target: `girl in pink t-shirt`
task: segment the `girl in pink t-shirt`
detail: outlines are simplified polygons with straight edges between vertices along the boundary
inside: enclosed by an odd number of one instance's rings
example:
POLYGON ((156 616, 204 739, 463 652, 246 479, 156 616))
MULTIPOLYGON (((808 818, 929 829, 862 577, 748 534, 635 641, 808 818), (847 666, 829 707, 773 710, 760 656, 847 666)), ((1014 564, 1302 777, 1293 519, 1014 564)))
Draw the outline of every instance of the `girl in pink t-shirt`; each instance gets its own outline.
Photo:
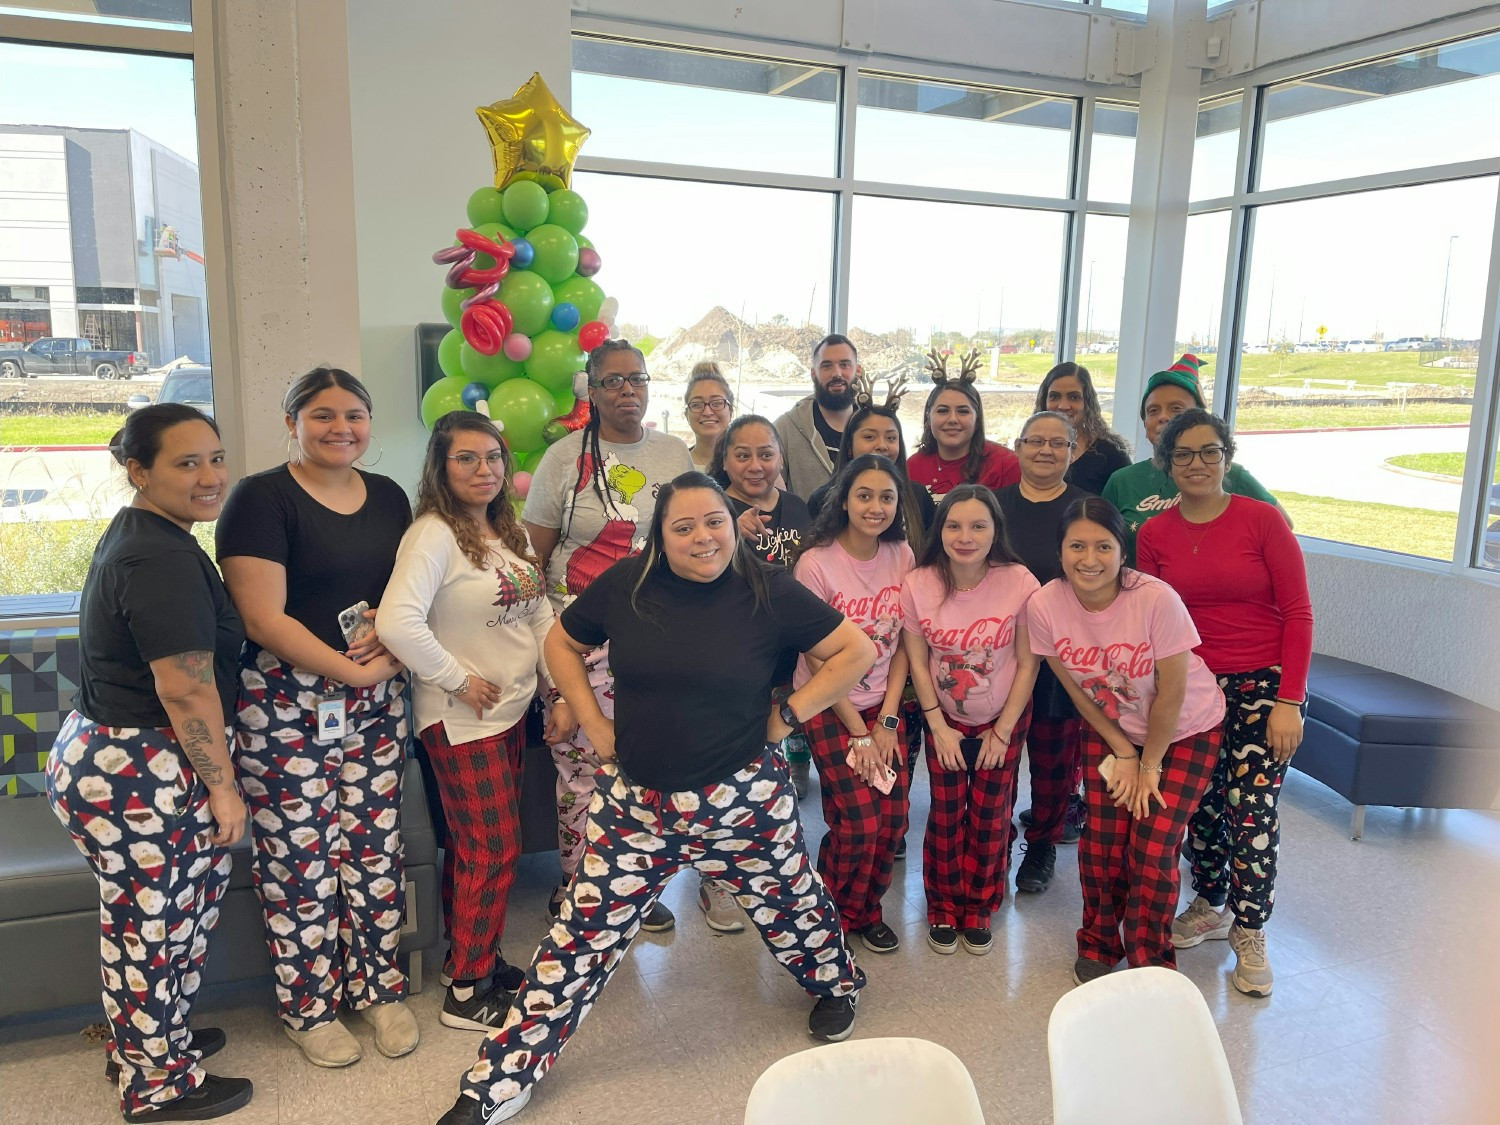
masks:
POLYGON ((1123 519, 1109 502, 1092 496, 1070 505, 1061 525, 1060 555, 1064 576, 1039 590, 1027 607, 1032 650, 1045 657, 1088 725, 1082 735, 1088 816, 1078 862, 1085 906, 1073 976, 1079 984, 1107 974, 1123 957, 1131 967, 1176 964, 1171 929, 1178 899, 1178 861, 1186 826, 1206 791, 1217 761, 1225 703, 1215 679, 1193 650, 1201 641, 1180 598, 1165 582, 1122 567, 1125 538, 1123 519), (1092 779, 1091 769, 1105 774, 1105 785, 1092 779))
POLYGON ((955 953, 960 939, 971 954, 985 954, 993 945, 989 921, 1003 899, 1008 873, 1009 831, 1019 756, 1029 723, 1031 694, 1039 665, 1028 640, 1024 608, 1039 584, 1006 541, 1003 515, 994 494, 985 486, 965 484, 951 490, 937 510, 935 529, 916 568, 904 579, 901 595, 905 647, 916 693, 929 727, 927 759, 932 795, 923 853, 923 877, 928 906, 929 945, 940 954, 955 953))
MULTIPOLYGON (((877 660, 847 698, 802 723, 819 774, 824 816, 829 830, 819 851, 818 870, 838 906, 845 933, 858 934, 871 952, 893 952, 900 939, 882 920, 881 899, 890 882, 896 847, 906 824, 908 792, 900 703, 909 668, 902 644, 901 583, 914 564, 899 512, 904 479, 891 461, 880 455, 865 455, 851 460, 836 478, 817 520, 805 537, 793 571, 797 579, 864 630, 876 645, 877 660)), ((793 679, 795 691, 817 670, 806 655, 800 659, 793 679)))

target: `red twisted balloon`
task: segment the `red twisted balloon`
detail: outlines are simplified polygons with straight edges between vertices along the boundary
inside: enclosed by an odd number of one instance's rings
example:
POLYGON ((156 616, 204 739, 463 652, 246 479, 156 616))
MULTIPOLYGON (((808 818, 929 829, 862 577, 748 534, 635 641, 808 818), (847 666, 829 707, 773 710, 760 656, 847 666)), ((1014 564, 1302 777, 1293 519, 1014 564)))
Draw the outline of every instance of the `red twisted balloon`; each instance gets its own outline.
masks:
POLYGON ((513 331, 513 318, 509 309, 498 300, 491 299, 471 305, 462 312, 460 327, 465 339, 477 352, 489 356, 499 352, 505 339, 513 331))

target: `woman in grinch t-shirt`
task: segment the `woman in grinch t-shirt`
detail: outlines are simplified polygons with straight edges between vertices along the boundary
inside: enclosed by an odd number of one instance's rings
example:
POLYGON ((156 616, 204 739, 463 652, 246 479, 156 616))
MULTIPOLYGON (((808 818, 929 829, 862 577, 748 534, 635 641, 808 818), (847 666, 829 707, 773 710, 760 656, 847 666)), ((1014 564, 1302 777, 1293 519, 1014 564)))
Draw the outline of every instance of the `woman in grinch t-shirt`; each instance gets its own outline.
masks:
POLYGON ((1123 567, 1125 536, 1121 514, 1107 502, 1093 496, 1070 505, 1061 523, 1059 546, 1064 577, 1045 585, 1027 604, 1032 651, 1045 657, 1088 725, 1081 736, 1085 767, 1103 774, 1107 785, 1087 785, 1088 819, 1078 857, 1084 904, 1073 976, 1081 984, 1109 973, 1122 958, 1131 966, 1176 966, 1171 930, 1179 892, 1178 858, 1187 824, 1207 789, 1218 755, 1225 702, 1213 676, 1193 650, 1201 641, 1179 596, 1162 581, 1123 567))

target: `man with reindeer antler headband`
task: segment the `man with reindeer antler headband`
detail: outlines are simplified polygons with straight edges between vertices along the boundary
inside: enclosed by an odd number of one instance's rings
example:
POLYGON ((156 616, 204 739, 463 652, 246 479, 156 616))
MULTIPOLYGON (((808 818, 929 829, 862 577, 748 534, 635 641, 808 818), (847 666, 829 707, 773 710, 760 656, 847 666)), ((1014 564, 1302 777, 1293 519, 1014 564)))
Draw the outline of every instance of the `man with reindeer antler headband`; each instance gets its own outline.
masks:
POLYGON ((843 431, 855 409, 855 379, 863 374, 855 346, 846 336, 834 333, 826 336, 813 347, 811 373, 813 392, 800 400, 775 422, 785 453, 784 478, 790 490, 804 500, 830 480, 843 431))
POLYGON ((918 450, 908 458, 908 472, 912 482, 927 488, 936 502, 961 483, 980 483, 996 491, 1021 479, 1019 460, 1014 452, 986 438, 982 404, 975 386, 978 369, 978 352, 973 350, 962 356, 960 373, 950 376, 945 358, 934 349, 929 352, 927 367, 934 385, 923 410, 923 428, 918 450))

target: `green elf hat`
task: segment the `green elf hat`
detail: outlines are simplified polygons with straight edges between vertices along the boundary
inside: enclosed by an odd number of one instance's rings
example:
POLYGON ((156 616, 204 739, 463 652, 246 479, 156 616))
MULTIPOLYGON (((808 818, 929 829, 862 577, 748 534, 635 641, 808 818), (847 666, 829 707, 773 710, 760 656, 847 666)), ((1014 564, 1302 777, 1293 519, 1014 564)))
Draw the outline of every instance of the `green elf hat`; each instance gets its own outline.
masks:
POLYGON ((1155 373, 1149 377, 1141 403, 1140 416, 1144 419, 1145 401, 1154 390, 1163 385, 1172 384, 1187 390, 1193 397, 1199 408, 1206 408, 1201 386, 1199 374, 1203 361, 1191 353, 1185 353, 1170 368, 1155 373))

